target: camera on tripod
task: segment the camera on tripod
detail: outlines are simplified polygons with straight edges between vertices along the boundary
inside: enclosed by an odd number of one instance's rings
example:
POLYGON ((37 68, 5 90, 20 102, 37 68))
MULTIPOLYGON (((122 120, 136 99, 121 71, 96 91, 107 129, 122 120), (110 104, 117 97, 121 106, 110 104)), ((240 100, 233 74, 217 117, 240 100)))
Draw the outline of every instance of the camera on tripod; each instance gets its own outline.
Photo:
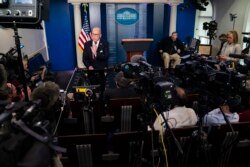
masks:
MULTIPOLYGON (((243 43, 246 43, 246 47, 242 50, 242 53, 247 54, 249 53, 250 43, 250 37, 245 36, 243 38, 243 43)), ((242 32, 243 35, 248 35, 249 36, 250 34, 250 32, 242 32)))
POLYGON ((212 38, 213 40, 216 35, 217 25, 217 23, 214 19, 212 22, 211 20, 208 24, 208 22, 204 22, 203 25, 203 30, 208 30, 207 35, 208 36, 210 37, 210 43, 212 38))
POLYGON ((248 43, 249 45, 250 41, 250 37, 243 37, 243 41, 244 43, 248 43))
POLYGON ((167 107, 171 105, 172 95, 173 92, 175 87, 174 85, 175 84, 170 81, 164 76, 163 77, 162 71, 158 68, 154 68, 149 64, 148 64, 144 61, 139 61, 139 63, 128 63, 123 65, 122 68, 123 73, 126 78, 134 79, 134 84, 133 85, 138 94, 148 99, 149 103, 157 104, 157 105, 161 106, 161 109, 165 110, 167 107))

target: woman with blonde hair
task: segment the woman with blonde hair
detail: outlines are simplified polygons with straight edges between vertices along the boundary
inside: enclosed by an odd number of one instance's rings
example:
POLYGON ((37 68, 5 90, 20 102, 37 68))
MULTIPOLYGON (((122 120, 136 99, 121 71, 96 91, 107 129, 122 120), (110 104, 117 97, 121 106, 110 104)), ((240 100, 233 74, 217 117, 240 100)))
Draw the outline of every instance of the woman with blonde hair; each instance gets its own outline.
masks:
POLYGON ((227 42, 224 43, 222 48, 221 50, 221 54, 219 55, 219 59, 223 61, 232 60, 237 60, 228 56, 231 54, 241 54, 242 48, 241 50, 241 46, 238 42, 238 34, 237 32, 233 30, 234 31, 229 31, 227 34, 227 42))

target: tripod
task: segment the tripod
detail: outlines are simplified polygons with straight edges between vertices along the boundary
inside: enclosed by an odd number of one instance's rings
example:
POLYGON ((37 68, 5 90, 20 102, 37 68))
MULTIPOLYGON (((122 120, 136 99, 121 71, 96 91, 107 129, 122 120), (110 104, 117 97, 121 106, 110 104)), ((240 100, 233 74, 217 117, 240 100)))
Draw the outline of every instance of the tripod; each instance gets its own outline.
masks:
POLYGON ((198 162, 194 161, 197 163, 193 166, 201 167, 200 166, 208 167, 213 166, 211 159, 210 154, 211 145, 208 142, 207 135, 203 128, 203 120, 207 109, 206 105, 208 97, 204 96, 206 97, 202 97, 204 100, 205 98, 204 103, 200 104, 198 101, 194 101, 193 106, 193 108, 196 112, 199 117, 198 126, 198 130, 194 131, 193 134, 193 144, 192 144, 195 149, 194 148, 195 154, 195 159, 198 159, 198 162))
POLYGON ((20 38, 21 38, 18 34, 18 29, 16 24, 14 20, 13 24, 13 28, 14 32, 15 43, 18 55, 18 59, 19 73, 21 80, 21 82, 23 86, 23 90, 25 97, 25 101, 29 101, 28 93, 27 88, 27 84, 25 76, 25 73, 23 65, 22 57, 21 53, 21 49, 20 38))

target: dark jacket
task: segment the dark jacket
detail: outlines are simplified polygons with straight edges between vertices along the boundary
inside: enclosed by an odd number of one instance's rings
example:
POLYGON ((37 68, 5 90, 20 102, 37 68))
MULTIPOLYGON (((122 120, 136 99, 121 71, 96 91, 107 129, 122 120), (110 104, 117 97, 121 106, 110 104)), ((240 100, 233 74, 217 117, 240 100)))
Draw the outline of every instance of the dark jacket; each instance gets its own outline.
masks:
POLYGON ((182 42, 177 38, 175 42, 170 38, 172 37, 166 37, 168 38, 164 38, 160 43, 160 47, 159 50, 163 50, 163 52, 167 52, 168 54, 172 54, 177 53, 177 50, 180 49, 181 51, 180 55, 183 52, 184 48, 184 46, 182 42))
POLYGON ((103 69, 108 66, 109 48, 109 43, 103 40, 101 38, 97 49, 97 54, 95 59, 93 59, 92 54, 92 49, 91 51, 92 44, 92 40, 89 41, 85 43, 84 47, 83 58, 83 62, 88 69, 89 66, 93 66, 95 70, 96 69, 103 69))

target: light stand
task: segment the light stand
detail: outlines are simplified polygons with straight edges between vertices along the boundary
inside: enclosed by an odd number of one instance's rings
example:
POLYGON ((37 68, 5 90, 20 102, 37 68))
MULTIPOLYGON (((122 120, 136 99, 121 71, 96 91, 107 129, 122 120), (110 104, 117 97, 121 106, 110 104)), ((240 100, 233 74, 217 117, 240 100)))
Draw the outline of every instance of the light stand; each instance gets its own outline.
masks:
POLYGON ((26 80, 25 75, 23 64, 21 52, 20 43, 20 38, 21 38, 18 34, 18 30, 15 20, 13 23, 13 27, 14 33, 15 43, 18 55, 19 71, 20 79, 21 77, 21 82, 23 86, 23 90, 25 97, 25 101, 29 101, 28 93, 27 88, 26 80))
POLYGON ((237 17, 237 14, 234 14, 230 13, 230 20, 233 21, 233 31, 235 26, 235 21, 237 17))

